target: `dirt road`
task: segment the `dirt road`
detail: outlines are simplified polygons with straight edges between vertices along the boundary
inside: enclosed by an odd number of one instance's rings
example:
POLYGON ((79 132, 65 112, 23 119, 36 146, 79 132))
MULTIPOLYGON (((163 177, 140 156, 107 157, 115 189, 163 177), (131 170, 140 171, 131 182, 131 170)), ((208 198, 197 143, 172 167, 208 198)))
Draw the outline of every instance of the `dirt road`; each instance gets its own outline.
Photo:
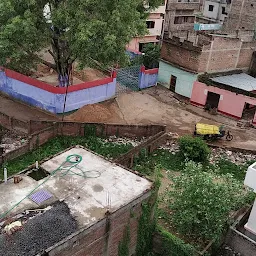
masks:
POLYGON ((33 120, 56 120, 59 118, 58 117, 46 112, 39 110, 41 109, 34 108, 20 102, 11 100, 11 99, 0 94, 0 112, 13 117, 16 119, 24 121, 33 120))
POLYGON ((115 100, 112 100, 102 103, 87 105, 71 115, 66 117, 66 120, 115 123, 124 124, 160 124, 167 125, 167 131, 175 132, 181 135, 193 133, 195 123, 200 122, 211 124, 225 124, 226 127, 231 130, 234 136, 234 140, 231 142, 227 142, 223 139, 218 143, 225 145, 239 147, 249 149, 256 149, 256 130, 252 128, 246 130, 237 128, 237 121, 225 117, 220 115, 211 115, 207 113, 202 109, 194 106, 188 105, 175 99, 173 93, 166 89, 160 86, 158 86, 139 92, 132 92, 119 95, 115 100))

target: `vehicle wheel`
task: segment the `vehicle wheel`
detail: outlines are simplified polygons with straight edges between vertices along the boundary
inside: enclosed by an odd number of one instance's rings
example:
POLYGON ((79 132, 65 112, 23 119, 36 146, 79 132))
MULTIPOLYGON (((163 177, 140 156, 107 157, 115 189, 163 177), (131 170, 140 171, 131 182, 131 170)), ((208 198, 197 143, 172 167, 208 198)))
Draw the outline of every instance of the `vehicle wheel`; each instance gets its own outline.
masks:
POLYGON ((205 135, 204 134, 203 139, 209 141, 210 139, 209 135, 205 135))
POLYGON ((226 136, 226 140, 229 141, 231 141, 233 139, 233 135, 229 134, 226 136))

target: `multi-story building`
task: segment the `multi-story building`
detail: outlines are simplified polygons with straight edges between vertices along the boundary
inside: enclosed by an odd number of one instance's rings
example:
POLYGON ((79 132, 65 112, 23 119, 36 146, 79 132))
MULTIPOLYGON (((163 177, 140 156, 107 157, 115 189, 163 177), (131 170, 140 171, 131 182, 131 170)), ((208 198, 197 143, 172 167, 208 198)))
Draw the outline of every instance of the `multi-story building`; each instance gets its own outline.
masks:
POLYGON ((164 0, 164 4, 153 10, 151 12, 146 22, 146 23, 148 30, 148 34, 147 34, 143 37, 136 37, 132 39, 127 48, 130 50, 135 51, 139 51, 139 53, 142 49, 144 44, 151 43, 158 43, 160 40, 162 33, 165 12, 167 0, 164 0))
POLYGON ((255 30, 256 22, 256 1, 254 0, 232 0, 230 6, 230 10, 228 14, 228 18, 224 25, 224 30, 228 32, 228 31, 241 30, 255 30))
POLYGON ((164 28, 164 33, 170 38, 174 36, 188 40, 193 40, 195 37, 194 27, 194 23, 196 18, 196 14, 197 14, 202 10, 202 6, 203 0, 168 0, 166 11, 165 21, 164 28))
POLYGON ((201 12, 198 16, 197 14, 197 21, 205 23, 216 23, 223 24, 227 17, 230 10, 230 6, 231 2, 230 0, 207 0, 203 3, 202 14, 201 12))

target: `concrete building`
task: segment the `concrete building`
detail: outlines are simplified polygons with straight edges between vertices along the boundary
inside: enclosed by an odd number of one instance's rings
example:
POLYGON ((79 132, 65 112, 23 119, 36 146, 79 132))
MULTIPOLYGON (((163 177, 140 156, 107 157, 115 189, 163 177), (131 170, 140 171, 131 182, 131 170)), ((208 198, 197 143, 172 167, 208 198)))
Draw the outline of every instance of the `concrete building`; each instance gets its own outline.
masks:
POLYGON ((222 25, 227 18, 230 11, 231 3, 231 1, 227 0, 206 0, 203 2, 202 11, 197 15, 196 20, 196 22, 208 24, 213 24, 217 23, 222 25))
POLYGON ((148 30, 148 34, 143 37, 136 37, 131 40, 127 47, 128 50, 137 52, 141 52, 144 44, 151 43, 158 43, 160 40, 162 33, 163 26, 165 13, 166 5, 166 1, 168 0, 165 0, 163 5, 162 5, 155 9, 151 11, 147 20, 146 23, 148 30))
POLYGON ((164 32, 166 36, 171 38, 174 36, 178 37, 182 39, 191 40, 193 41, 196 35, 194 31, 194 23, 196 18, 196 14, 200 13, 202 9, 203 0, 169 0, 167 4, 165 20, 164 27, 164 32))
POLYGON ((206 34, 200 31, 197 35, 195 43, 175 37, 163 40, 161 52, 161 57, 162 61, 160 63, 158 81, 168 88, 173 90, 183 96, 190 98, 193 86, 193 82, 196 80, 197 74, 206 73, 204 72, 211 73, 238 70, 248 71, 248 70, 251 65, 251 61, 252 55, 256 48, 256 41, 252 40, 253 35, 247 38, 242 34, 240 38, 235 36, 216 34, 206 34))
POLYGON ((230 9, 228 14, 228 18, 224 24, 224 28, 223 29, 227 32, 238 30, 250 31, 254 31, 255 30, 256 18, 256 4, 255 0, 231 0, 230 9))
POLYGON ((256 99, 255 95, 256 83, 256 79, 244 73, 239 73, 241 74, 237 74, 218 76, 211 78, 207 83, 203 83, 198 81, 194 82, 190 100, 192 104, 205 107, 206 106, 210 107, 211 109, 215 108, 218 112, 223 114, 234 118, 239 119, 243 118, 249 122, 253 125, 256 125, 256 99))
POLYGON ((18 175, 21 179, 16 185, 11 177, 6 184, 0 184, 0 212, 1 216, 0 223, 0 255, 24 255, 29 256, 38 255, 51 256, 55 255, 62 256, 85 256, 118 255, 118 247, 124 236, 127 229, 130 229, 129 255, 134 254, 136 249, 138 228, 138 222, 143 211, 142 206, 143 202, 147 202, 151 194, 152 182, 133 173, 81 147, 77 146, 59 154, 42 164, 40 169, 29 169, 18 175))

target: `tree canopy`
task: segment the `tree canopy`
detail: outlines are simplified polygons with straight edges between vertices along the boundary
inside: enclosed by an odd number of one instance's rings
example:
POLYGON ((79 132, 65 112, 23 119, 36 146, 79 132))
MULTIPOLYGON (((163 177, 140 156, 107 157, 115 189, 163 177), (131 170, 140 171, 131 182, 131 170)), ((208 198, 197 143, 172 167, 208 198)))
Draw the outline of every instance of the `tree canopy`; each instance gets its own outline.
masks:
POLYGON ((0 5, 0 65, 13 69, 20 72, 26 73, 38 63, 43 63, 56 70, 59 75, 63 77, 68 76, 73 62, 77 61, 83 66, 87 66, 92 60, 97 61, 105 65, 112 65, 116 63, 122 63, 126 60, 125 47, 132 37, 139 36, 146 33, 146 24, 145 20, 150 10, 161 4, 162 0, 80 0, 1 0, 0 5), (50 63, 40 57, 40 52, 44 49, 48 49, 54 61, 50 63))

